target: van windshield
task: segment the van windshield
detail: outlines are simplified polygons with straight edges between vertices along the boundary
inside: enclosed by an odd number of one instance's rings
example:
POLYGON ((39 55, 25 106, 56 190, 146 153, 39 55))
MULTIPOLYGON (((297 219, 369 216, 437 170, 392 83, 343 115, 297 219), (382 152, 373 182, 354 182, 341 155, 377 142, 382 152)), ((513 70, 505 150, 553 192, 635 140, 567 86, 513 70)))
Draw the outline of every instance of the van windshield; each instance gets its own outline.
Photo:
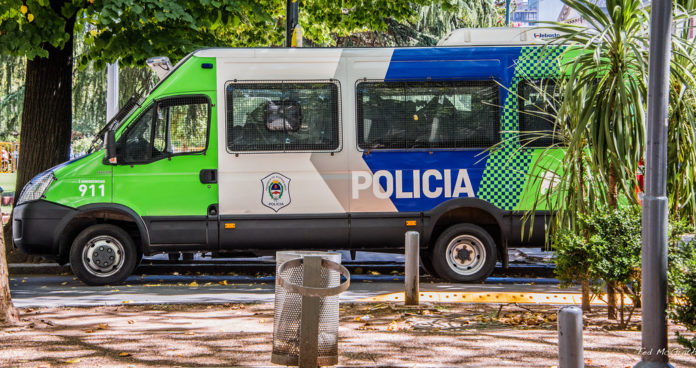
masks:
POLYGON ((96 135, 94 139, 91 143, 87 154, 100 150, 104 144, 104 134, 109 130, 116 130, 122 123, 128 119, 128 117, 140 107, 143 101, 142 97, 136 93, 128 100, 114 116, 96 135))

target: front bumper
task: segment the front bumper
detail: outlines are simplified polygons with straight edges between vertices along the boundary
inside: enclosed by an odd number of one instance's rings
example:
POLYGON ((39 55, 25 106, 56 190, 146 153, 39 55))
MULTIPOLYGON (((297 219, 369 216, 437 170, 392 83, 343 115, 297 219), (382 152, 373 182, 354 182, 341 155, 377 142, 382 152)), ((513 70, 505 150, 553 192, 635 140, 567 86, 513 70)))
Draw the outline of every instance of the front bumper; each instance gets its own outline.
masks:
POLYGON ((48 258, 57 258, 59 255, 59 240, 68 219, 72 217, 77 210, 43 200, 39 200, 22 204, 14 208, 12 221, 13 231, 13 244, 23 252, 29 254, 42 256, 48 258))

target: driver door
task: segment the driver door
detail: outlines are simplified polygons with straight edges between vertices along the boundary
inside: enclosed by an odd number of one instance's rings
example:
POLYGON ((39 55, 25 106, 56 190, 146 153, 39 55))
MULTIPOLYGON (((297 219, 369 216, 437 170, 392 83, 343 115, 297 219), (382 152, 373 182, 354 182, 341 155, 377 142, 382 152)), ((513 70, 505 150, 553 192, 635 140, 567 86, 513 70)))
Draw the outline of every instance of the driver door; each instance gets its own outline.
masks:
POLYGON ((212 180, 206 175, 201 175, 202 171, 210 172, 217 168, 217 141, 211 138, 211 122, 216 118, 210 102, 216 100, 213 92, 211 95, 180 96, 158 100, 143 112, 122 134, 117 144, 119 151, 119 163, 114 168, 114 202, 130 208, 144 219, 149 234, 151 247, 157 250, 212 250, 217 247, 217 182, 214 174, 212 180), (212 209, 215 216, 208 216, 212 209))

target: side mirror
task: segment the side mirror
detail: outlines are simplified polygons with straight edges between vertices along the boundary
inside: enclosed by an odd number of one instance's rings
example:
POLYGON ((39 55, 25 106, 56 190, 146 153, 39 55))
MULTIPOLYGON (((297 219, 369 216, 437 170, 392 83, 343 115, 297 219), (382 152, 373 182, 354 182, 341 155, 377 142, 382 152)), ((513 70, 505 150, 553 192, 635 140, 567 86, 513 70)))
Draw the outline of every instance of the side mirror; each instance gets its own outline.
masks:
POLYGON ((111 164, 113 165, 117 164, 117 153, 115 137, 115 131, 108 130, 105 134, 104 140, 105 144, 105 163, 111 164))

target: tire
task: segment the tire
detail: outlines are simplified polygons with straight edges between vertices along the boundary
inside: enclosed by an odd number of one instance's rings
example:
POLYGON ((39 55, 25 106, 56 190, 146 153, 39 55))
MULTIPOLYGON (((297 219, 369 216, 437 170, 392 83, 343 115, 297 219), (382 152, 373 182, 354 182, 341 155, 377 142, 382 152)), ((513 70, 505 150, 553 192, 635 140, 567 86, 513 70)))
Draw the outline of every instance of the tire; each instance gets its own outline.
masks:
POLYGON ((453 282, 482 282, 492 273, 495 267, 497 256, 495 242, 488 232, 479 226, 472 224, 457 224, 446 229, 438 238, 433 249, 432 258, 433 267, 440 277, 453 282))
POLYGON ((75 276, 88 285, 112 285, 121 283, 133 272, 140 259, 140 253, 134 244, 129 234, 119 227, 108 224, 100 224, 90 226, 81 232, 74 240, 70 252, 70 266, 75 276))
POLYGON ((420 265, 430 276, 434 277, 438 277, 438 276, 433 266, 432 257, 432 256, 431 252, 427 251, 421 251, 420 258, 420 265))

